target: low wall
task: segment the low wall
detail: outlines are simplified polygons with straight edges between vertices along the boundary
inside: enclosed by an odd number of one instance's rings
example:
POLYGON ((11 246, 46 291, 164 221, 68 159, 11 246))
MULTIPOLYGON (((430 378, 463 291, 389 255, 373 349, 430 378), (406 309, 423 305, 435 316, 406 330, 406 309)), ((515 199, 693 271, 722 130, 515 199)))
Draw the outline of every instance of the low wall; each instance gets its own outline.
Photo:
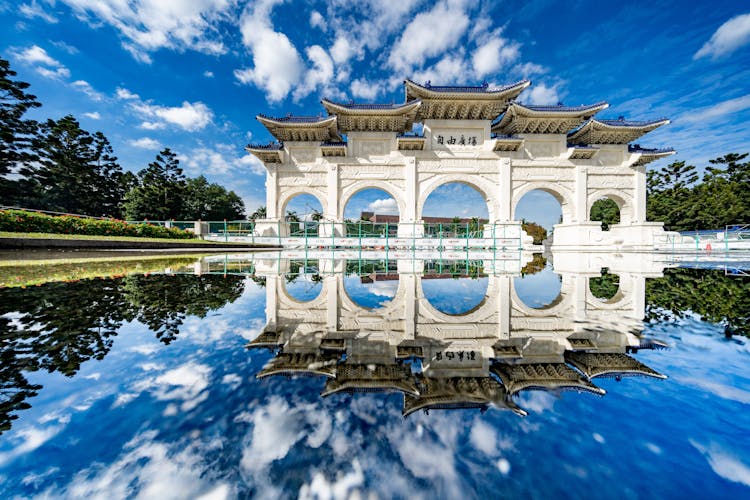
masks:
POLYGON ((162 242, 146 241, 116 240, 59 239, 53 238, 0 238, 0 249, 38 249, 42 248, 71 249, 134 249, 138 250, 165 249, 180 251, 191 251, 200 250, 221 251, 225 250, 236 251, 275 248, 279 245, 258 243, 254 244, 242 242, 221 245, 211 242, 199 242, 183 243, 166 241, 162 242))

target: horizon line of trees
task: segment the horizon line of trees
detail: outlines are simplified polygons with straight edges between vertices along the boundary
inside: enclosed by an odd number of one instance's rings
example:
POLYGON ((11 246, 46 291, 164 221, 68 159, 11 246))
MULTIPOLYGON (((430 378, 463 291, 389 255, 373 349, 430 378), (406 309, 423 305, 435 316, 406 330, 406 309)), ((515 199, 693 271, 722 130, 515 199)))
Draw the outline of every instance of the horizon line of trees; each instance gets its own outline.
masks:
POLYGON ((0 58, 0 205, 84 215, 132 220, 200 220, 245 219, 244 202, 236 193, 206 179, 203 175, 193 178, 184 175, 176 154, 167 147, 158 153, 154 160, 136 174, 122 168, 107 137, 100 131, 92 133, 83 129, 73 115, 39 122, 25 117, 27 112, 42 105, 36 96, 28 92, 29 84, 15 79, 16 74, 7 60, 0 58))
POLYGON ((710 161, 702 176, 698 172, 696 167, 683 161, 675 162, 648 172, 647 183, 647 219, 666 223, 664 228, 675 231, 682 231, 712 229, 722 229, 726 226, 737 224, 750 224, 750 163, 747 154, 730 153, 710 161))

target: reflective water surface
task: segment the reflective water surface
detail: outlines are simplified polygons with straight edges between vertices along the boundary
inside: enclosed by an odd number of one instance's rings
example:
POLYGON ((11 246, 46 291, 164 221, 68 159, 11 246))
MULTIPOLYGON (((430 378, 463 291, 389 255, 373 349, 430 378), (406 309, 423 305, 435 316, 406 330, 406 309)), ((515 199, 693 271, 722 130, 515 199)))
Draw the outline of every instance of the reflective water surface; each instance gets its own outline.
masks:
POLYGON ((433 256, 348 255, 328 252, 317 255, 268 254, 82 261, 0 266, 0 496, 5 497, 61 497, 236 498, 460 497, 503 496, 625 497, 744 496, 750 495, 750 452, 746 435, 750 425, 750 280, 744 263, 671 262, 652 255, 530 255, 496 261, 493 255, 433 256))

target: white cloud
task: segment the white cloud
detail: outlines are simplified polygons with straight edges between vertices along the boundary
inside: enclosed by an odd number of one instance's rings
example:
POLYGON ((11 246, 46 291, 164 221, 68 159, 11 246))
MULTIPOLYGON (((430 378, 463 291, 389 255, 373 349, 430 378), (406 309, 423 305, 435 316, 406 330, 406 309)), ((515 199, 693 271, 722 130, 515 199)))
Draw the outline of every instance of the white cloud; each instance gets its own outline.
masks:
POLYGON ((58 19, 46 11, 38 4, 36 0, 32 0, 30 3, 22 4, 18 7, 18 12, 23 16, 30 19, 37 17, 49 23, 54 24, 58 22, 58 19))
POLYGON ((54 79, 62 79, 70 77, 70 72, 67 68, 63 67, 58 68, 54 69, 50 69, 43 67, 37 67, 36 70, 39 74, 47 78, 54 79))
POLYGON ((326 22, 324 18, 320 12, 313 10, 310 16, 310 26, 314 28, 318 28, 322 30, 322 31, 326 31, 327 27, 326 22))
POLYGON ((203 76, 207 78, 212 78, 214 77, 214 73, 211 71, 204 71, 203 76))
POLYGON ((680 117, 680 122, 699 122, 709 120, 718 117, 728 117, 732 114, 750 108, 750 93, 743 96, 723 101, 714 105, 697 109, 685 114, 680 117))
POLYGON ((34 45, 23 50, 11 52, 15 58, 24 63, 34 67, 35 70, 44 77, 54 79, 64 79, 70 77, 70 71, 61 63, 52 57, 42 48, 36 45, 34 45))
POLYGON ((351 84, 350 89, 353 96, 369 100, 373 100, 384 91, 383 85, 377 81, 371 81, 363 79, 355 79, 351 84))
POLYGON ((524 78, 528 78, 531 76, 538 74, 543 74, 547 72, 547 68, 541 65, 531 62, 521 63, 517 65, 513 68, 513 72, 520 74, 524 78))
POLYGON ((376 214, 398 214, 398 206, 396 202, 393 198, 386 198, 384 199, 378 199, 368 204, 365 210, 366 211, 374 212, 376 214))
POLYGON ((56 41, 51 43, 58 48, 66 52, 71 55, 74 55, 79 53, 79 51, 76 47, 69 44, 63 41, 56 41))
POLYGON ((422 82, 431 81, 437 84, 444 84, 453 83, 460 79, 464 79, 468 70, 462 54, 455 56, 445 56, 440 61, 424 70, 415 72, 413 77, 418 81, 422 82))
POLYGON ((133 104, 133 108, 144 120, 140 127, 151 130, 161 128, 161 124, 169 124, 176 125, 187 131, 196 131, 204 128, 213 120, 213 112, 204 103, 200 102, 191 103, 184 101, 181 106, 172 107, 162 106, 141 102, 133 104))
POLYGON ((119 99, 126 100, 130 100, 139 99, 139 95, 135 94, 124 88, 117 87, 116 92, 116 97, 119 99))
POLYGON ((193 149, 184 155, 180 155, 179 159, 189 174, 194 175, 222 175, 235 172, 243 174, 248 172, 258 175, 265 175, 266 171, 263 165, 257 157, 249 154, 237 155, 237 146, 226 144, 217 144, 212 147, 201 146, 193 149))
POLYGON ((40 64, 55 67, 61 67, 62 65, 60 62, 49 56, 45 50, 37 45, 33 45, 33 46, 16 53, 16 57, 27 64, 40 64))
POLYGON ((103 100, 104 96, 100 93, 95 90, 87 81, 81 80, 77 80, 71 83, 71 85, 74 88, 86 94, 90 98, 94 101, 98 102, 103 100))
POLYGON ((165 128, 166 128, 166 124, 162 122, 157 122, 143 121, 138 127, 145 130, 161 130, 165 128))
POLYGON ((86 112, 82 114, 84 116, 94 120, 98 120, 102 117, 101 116, 99 112, 86 112))
POLYGON ((698 59, 704 57, 710 57, 714 59, 730 54, 744 45, 750 43, 750 13, 736 16, 730 19, 720 26, 708 41, 694 54, 693 58, 698 59))
POLYGON ((9 451, 0 452, 0 465, 4 465, 17 457, 30 452, 41 446, 56 435, 63 427, 58 425, 56 426, 48 426, 43 428, 29 427, 18 429, 15 433, 20 443, 19 445, 9 451))
POLYGON ((143 149, 152 150, 157 150, 161 148, 161 144, 157 140, 150 138, 144 137, 139 139, 130 140, 129 143, 131 146, 143 149))
POLYGON ((726 451, 716 444, 712 443, 706 447, 701 445, 691 439, 691 444, 699 451, 704 454, 710 466, 716 474, 730 481, 750 486, 750 466, 744 463, 730 453, 726 451))
POLYGON ((479 47, 473 54, 472 61, 475 75, 479 78, 497 71, 501 68, 515 61, 520 55, 519 44, 515 43, 511 43, 501 37, 496 37, 491 39, 479 47))
POLYGON ((475 449, 477 449, 489 457, 493 457, 497 455, 498 449, 497 445, 498 439, 497 433, 495 429, 481 420, 476 420, 471 429, 470 437, 470 441, 475 449))
POLYGON ((257 472, 266 468, 269 464, 286 456, 291 449, 305 434, 298 410, 292 408, 281 398, 273 397, 267 406, 258 408, 249 418, 254 425, 250 445, 243 449, 240 465, 243 470, 250 472, 257 472))
POLYGON ((395 42, 389 57, 389 64, 394 70, 404 73, 410 73, 413 67, 422 65, 425 59, 439 55, 447 49, 456 45, 463 35, 469 25, 469 18, 460 6, 452 5, 446 2, 440 2, 432 10, 418 14, 406 27, 401 37, 395 42))
POLYGON ((338 64, 344 64, 357 53, 355 46, 344 35, 338 35, 330 51, 332 59, 338 64))
POLYGON ((124 446, 120 454, 109 465, 95 464, 75 475, 71 483, 63 486, 55 485, 39 496, 53 497, 94 498, 98 499, 135 497, 140 498, 199 498, 204 495, 225 493, 227 498, 232 496, 228 486, 223 484, 211 484, 208 480, 203 461, 205 450, 190 442, 180 442, 170 445, 155 440, 158 434, 154 431, 147 431, 136 436, 124 446))
POLYGON ((272 9, 281 0, 265 0, 245 9, 240 20, 240 28, 244 45, 252 52, 253 68, 238 69, 233 72, 236 79, 244 84, 252 84, 265 91, 267 99, 271 102, 276 102, 285 98, 301 78, 304 71, 304 64, 297 50, 285 34, 274 31, 270 18, 272 9))
POLYGON ((553 105, 560 101, 559 94, 558 95, 557 85, 548 86, 543 83, 534 85, 521 96, 524 103, 535 105, 553 105))
POLYGON ((126 39, 122 46, 141 62, 151 62, 147 52, 162 48, 181 50, 188 49, 210 54, 222 54, 226 52, 226 48, 218 38, 217 23, 228 17, 235 5, 234 0, 194 0, 187 2, 140 0, 125 1, 119 0, 61 0, 71 7, 80 18, 94 25, 102 21, 111 25, 126 39))
POLYGON ((312 63, 312 67, 305 74, 302 84, 298 85, 293 94, 296 100, 303 97, 320 87, 327 88, 333 79, 334 71, 334 65, 332 60, 323 48, 318 45, 314 45, 306 49, 306 54, 308 58, 312 63))

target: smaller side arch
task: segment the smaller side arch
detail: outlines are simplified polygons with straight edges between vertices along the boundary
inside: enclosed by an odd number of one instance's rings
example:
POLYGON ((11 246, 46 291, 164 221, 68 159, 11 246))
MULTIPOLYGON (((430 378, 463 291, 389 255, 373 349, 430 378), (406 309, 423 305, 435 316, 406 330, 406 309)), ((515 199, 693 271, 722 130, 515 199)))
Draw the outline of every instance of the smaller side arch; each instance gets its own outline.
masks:
POLYGON ((539 190, 547 193, 551 195, 560 203, 562 215, 562 223, 568 223, 572 222, 574 213, 573 196, 571 192, 567 189, 558 184, 544 181, 542 182, 537 181, 527 183, 521 187, 513 189, 511 218, 516 221, 516 212, 518 204, 523 197, 528 193, 535 190, 539 190))
POLYGON ((319 189, 307 187, 298 188, 287 190, 281 193, 278 203, 278 213, 281 218, 285 217, 288 204, 294 198, 300 195, 310 195, 316 198, 321 205, 324 214, 327 210, 327 201, 326 193, 319 189))
POLYGON ((597 190, 588 195, 587 202, 587 213, 589 217, 593 205, 597 200, 605 198, 610 199, 617 205, 620 213, 620 224, 628 224, 632 221, 633 211, 633 201, 631 196, 624 192, 611 189, 605 190, 597 190))

